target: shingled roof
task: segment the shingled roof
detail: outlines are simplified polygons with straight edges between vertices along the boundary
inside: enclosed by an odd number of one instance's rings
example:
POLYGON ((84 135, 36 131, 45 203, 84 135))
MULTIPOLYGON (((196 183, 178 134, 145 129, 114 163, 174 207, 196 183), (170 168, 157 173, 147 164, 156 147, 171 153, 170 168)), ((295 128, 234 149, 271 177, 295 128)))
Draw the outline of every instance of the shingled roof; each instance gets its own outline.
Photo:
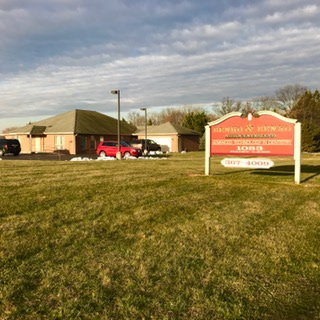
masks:
MULTIPOLYGON (((171 122, 167 122, 165 123, 160 125, 154 126, 148 126, 147 129, 148 134, 170 135, 176 134, 185 135, 201 135, 198 132, 181 126, 176 124, 172 124, 171 122)), ((144 127, 139 127, 135 134, 140 135, 144 134, 145 130, 144 127)))
MULTIPOLYGON (((29 124, 23 127, 17 128, 12 134, 52 134, 56 133, 73 134, 90 134, 109 135, 113 135, 117 133, 117 119, 105 115, 95 111, 83 110, 75 109, 40 121, 29 124)), ((124 121, 120 121, 121 129, 121 134, 128 134, 130 135, 135 131, 134 127, 124 121)))

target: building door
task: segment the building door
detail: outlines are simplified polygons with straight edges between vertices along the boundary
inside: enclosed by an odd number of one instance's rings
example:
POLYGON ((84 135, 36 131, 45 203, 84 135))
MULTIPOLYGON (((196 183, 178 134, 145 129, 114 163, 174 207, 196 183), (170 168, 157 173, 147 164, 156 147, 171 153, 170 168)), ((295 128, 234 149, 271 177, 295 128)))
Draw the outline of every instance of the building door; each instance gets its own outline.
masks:
POLYGON ((41 138, 39 137, 35 137, 35 151, 36 153, 41 152, 41 138))

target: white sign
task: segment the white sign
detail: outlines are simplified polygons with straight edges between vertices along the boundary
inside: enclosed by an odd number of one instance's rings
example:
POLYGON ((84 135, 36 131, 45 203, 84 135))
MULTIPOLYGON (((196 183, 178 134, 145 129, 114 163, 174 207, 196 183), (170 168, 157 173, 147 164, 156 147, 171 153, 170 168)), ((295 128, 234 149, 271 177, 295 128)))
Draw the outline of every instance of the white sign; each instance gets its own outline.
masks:
POLYGON ((274 166, 274 162, 273 161, 269 159, 249 158, 226 158, 222 160, 221 159, 221 163, 224 167, 245 168, 253 168, 264 169, 268 169, 273 166, 274 166))

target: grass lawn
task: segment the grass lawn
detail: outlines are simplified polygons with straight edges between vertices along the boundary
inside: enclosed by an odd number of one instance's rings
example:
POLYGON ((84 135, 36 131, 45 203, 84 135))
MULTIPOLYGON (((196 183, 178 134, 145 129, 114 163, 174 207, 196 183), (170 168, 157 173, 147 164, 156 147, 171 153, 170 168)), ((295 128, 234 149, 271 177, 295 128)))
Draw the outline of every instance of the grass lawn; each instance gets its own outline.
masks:
POLYGON ((166 160, 152 161, 135 160, 78 162, 52 161, 0 161, 1 178, 0 193, 0 319, 230 319, 320 319, 320 155, 304 155, 302 159, 302 185, 294 185, 293 162, 290 158, 273 159, 276 166, 268 170, 226 169, 219 164, 220 158, 212 158, 212 176, 204 176, 204 152, 173 155, 166 160))

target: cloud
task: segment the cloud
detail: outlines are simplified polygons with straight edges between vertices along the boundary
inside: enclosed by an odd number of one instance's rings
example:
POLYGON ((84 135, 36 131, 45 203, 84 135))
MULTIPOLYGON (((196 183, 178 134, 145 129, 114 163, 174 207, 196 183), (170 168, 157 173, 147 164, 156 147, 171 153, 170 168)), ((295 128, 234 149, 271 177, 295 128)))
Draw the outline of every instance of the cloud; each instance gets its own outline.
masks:
POLYGON ((144 1, 94 0, 89 2, 85 0, 54 0, 46 2, 39 0, 1 0, 0 5, 0 57, 3 62, 0 66, 0 93, 1 97, 0 118, 54 115, 77 107, 106 112, 114 111, 115 99, 109 92, 113 89, 121 89, 122 110, 127 111, 143 106, 154 107, 202 103, 209 104, 228 96, 238 99, 245 99, 260 95, 273 94, 276 89, 287 84, 300 83, 312 89, 318 87, 320 66, 320 36, 319 7, 314 0, 276 1, 272 0, 258 1, 175 1, 165 0, 160 3, 154 0, 144 1))
POLYGON ((320 11, 320 7, 316 5, 308 5, 306 6, 297 8, 293 10, 286 12, 274 12, 273 14, 267 15, 266 19, 266 22, 278 23, 282 23, 290 21, 295 21, 293 22, 301 21, 305 21, 309 22, 312 18, 318 19, 320 11))

